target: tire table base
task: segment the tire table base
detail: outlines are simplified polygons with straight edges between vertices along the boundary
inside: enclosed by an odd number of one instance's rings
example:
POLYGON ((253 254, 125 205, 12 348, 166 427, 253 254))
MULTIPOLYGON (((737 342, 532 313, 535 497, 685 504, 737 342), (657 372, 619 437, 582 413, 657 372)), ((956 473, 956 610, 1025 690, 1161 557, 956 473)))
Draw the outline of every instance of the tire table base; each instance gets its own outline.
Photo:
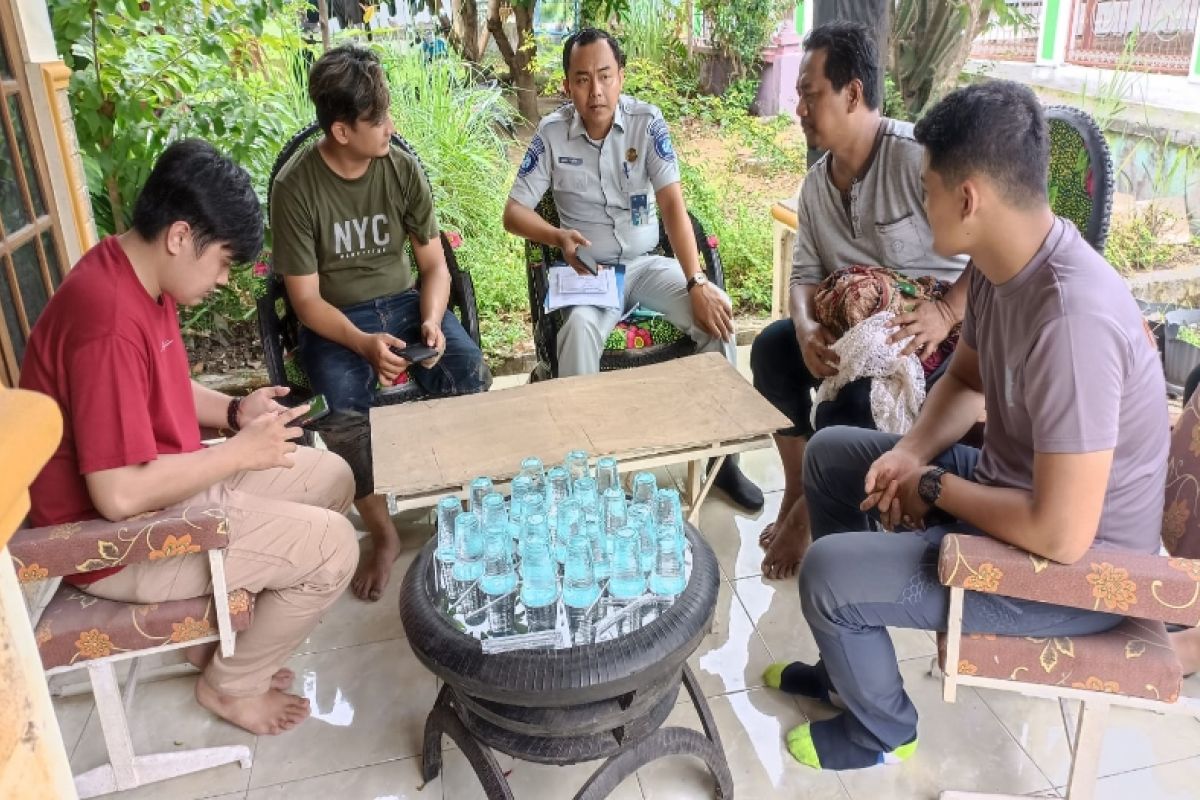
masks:
MULTIPOLYGON (((422 759, 422 778, 428 782, 440 775, 442 764, 442 735, 448 735, 456 743, 471 765, 489 800, 515 800, 512 790, 491 749, 472 729, 483 731, 491 743, 514 757, 532 761, 565 765, 595 758, 595 736, 557 739, 517 735, 496 729, 485 720, 473 716, 448 685, 444 685, 426 721, 422 759)), ((681 727, 659 727, 674 704, 675 691, 664 693, 659 715, 651 712, 647 730, 622 729, 628 736, 612 743, 617 748, 589 778, 575 795, 575 800, 600 800, 607 797, 624 780, 642 767, 660 758, 672 755, 689 755, 702 760, 716 782, 714 797, 720 800, 733 800, 734 792, 732 778, 711 711, 689 667, 682 669, 682 682, 701 721, 704 733, 681 727)))

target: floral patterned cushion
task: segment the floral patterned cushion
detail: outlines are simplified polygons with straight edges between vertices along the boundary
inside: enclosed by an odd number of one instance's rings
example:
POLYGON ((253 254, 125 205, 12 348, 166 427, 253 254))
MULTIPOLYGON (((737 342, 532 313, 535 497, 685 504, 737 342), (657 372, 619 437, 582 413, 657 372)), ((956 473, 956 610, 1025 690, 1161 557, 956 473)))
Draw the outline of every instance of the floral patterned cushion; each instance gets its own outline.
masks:
MULTIPOLYGON (((208 596, 150 604, 135 604, 101 599, 63 583, 47 606, 34 632, 44 669, 48 670, 94 659, 217 635, 216 612, 212 597, 208 596)), ((246 630, 252 619, 254 596, 242 588, 229 593, 231 620, 234 631, 246 630)))
POLYGON ((1162 538, 1164 545, 1173 556, 1200 558, 1200 414, 1197 409, 1200 398, 1198 391, 1182 413, 1173 429, 1169 459, 1162 538))
MULTIPOLYGON (((1182 677, 1179 663, 1170 646, 1163 623, 1129 618, 1109 632, 1077 637, 1013 637, 974 634, 962 637, 957 674, 1118 694, 1174 703, 1178 698, 1182 677)), ((945 669, 945 649, 940 646, 940 661, 945 669)))
POLYGON ((229 543, 225 511, 219 507, 190 507, 143 514, 118 522, 99 519, 17 531, 7 545, 19 580, 23 583, 104 569, 223 548, 229 543))
POLYGON ((940 552, 939 577, 943 585, 1078 608, 1097 610, 1193 626, 1200 625, 1200 559, 1168 558, 1158 555, 1092 548, 1076 564, 1064 565, 1039 557, 986 536, 950 534, 943 539, 940 552))

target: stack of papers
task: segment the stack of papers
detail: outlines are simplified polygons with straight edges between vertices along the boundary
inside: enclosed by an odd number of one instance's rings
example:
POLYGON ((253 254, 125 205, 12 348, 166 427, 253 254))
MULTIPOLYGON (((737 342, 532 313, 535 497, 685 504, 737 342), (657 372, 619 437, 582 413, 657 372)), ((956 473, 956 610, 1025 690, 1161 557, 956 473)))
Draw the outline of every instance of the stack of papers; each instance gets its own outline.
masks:
POLYGON ((607 266, 596 275, 580 275, 570 266, 564 264, 550 266, 548 278, 548 289, 545 306, 547 311, 574 306, 584 305, 621 310, 623 306, 622 297, 624 270, 623 265, 607 266))

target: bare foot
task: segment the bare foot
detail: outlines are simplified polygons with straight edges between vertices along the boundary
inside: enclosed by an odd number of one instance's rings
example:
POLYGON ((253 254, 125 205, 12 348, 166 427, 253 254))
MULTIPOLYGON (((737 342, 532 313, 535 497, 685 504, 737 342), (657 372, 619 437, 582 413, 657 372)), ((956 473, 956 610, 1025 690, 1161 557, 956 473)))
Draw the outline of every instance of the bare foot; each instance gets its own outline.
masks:
POLYGON ((769 580, 789 579, 797 574, 801 561, 811 542, 811 536, 808 528, 807 511, 804 502, 798 502, 785 521, 779 522, 774 526, 772 539, 767 547, 761 567, 763 577, 769 580))
POLYGON ((294 681, 295 675, 293 671, 285 667, 276 671, 272 677, 270 683, 270 687, 276 690, 283 691, 291 688, 294 681))
POLYGON ((309 703, 307 699, 272 688, 260 695, 245 697, 237 697, 218 693, 202 678, 196 681, 195 696, 200 705, 229 722, 257 735, 275 735, 291 729, 306 719, 310 714, 309 703))
POLYGON ((391 537, 386 544, 381 546, 376 541, 376 546, 369 555, 363 555, 358 571, 351 583, 351 591, 361 600, 372 602, 378 601, 389 581, 393 564, 399 554, 399 544, 395 537, 391 537))
POLYGON ((1183 675, 1187 676, 1200 671, 1200 628, 1192 628, 1170 634, 1170 642, 1181 664, 1183 675))
POLYGON ((775 537, 775 530, 778 520, 777 521, 768 523, 761 532, 758 539, 759 547, 765 551, 769 548, 775 537))

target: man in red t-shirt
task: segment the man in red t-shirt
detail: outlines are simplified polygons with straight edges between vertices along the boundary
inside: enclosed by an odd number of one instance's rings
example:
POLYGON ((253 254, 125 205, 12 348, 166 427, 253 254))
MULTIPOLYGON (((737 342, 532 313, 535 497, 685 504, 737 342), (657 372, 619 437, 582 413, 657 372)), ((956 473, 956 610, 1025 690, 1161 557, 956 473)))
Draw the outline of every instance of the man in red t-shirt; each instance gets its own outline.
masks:
MULTIPOLYGON (((356 532, 343 514, 353 499, 354 480, 346 463, 331 453, 295 445, 301 429, 287 425, 307 408, 286 409, 275 400, 288 390, 270 386, 238 400, 191 382, 175 304, 195 305, 228 277, 231 263, 254 260, 262 246, 263 226, 259 203, 246 172, 201 140, 173 143, 159 158, 137 202, 130 231, 103 241, 83 256, 46 307, 30 335, 20 386, 54 397, 64 416, 64 434, 59 447, 31 488, 31 521, 37 526, 104 517, 115 521, 156 509, 219 505, 227 511, 229 531, 225 568, 229 589, 243 588, 258 595, 253 625, 238 636, 235 656, 223 658, 212 645, 186 650, 190 660, 205 671, 196 686, 196 700, 219 716, 256 734, 274 734, 293 727, 309 715, 308 700, 288 693, 293 674, 280 667, 349 583, 358 555, 356 532), (202 449, 200 426, 238 430, 225 443, 202 449)), ((73 576, 66 579, 90 594, 114 600, 149 603, 200 596, 212 592, 207 555, 200 553, 73 576)))

